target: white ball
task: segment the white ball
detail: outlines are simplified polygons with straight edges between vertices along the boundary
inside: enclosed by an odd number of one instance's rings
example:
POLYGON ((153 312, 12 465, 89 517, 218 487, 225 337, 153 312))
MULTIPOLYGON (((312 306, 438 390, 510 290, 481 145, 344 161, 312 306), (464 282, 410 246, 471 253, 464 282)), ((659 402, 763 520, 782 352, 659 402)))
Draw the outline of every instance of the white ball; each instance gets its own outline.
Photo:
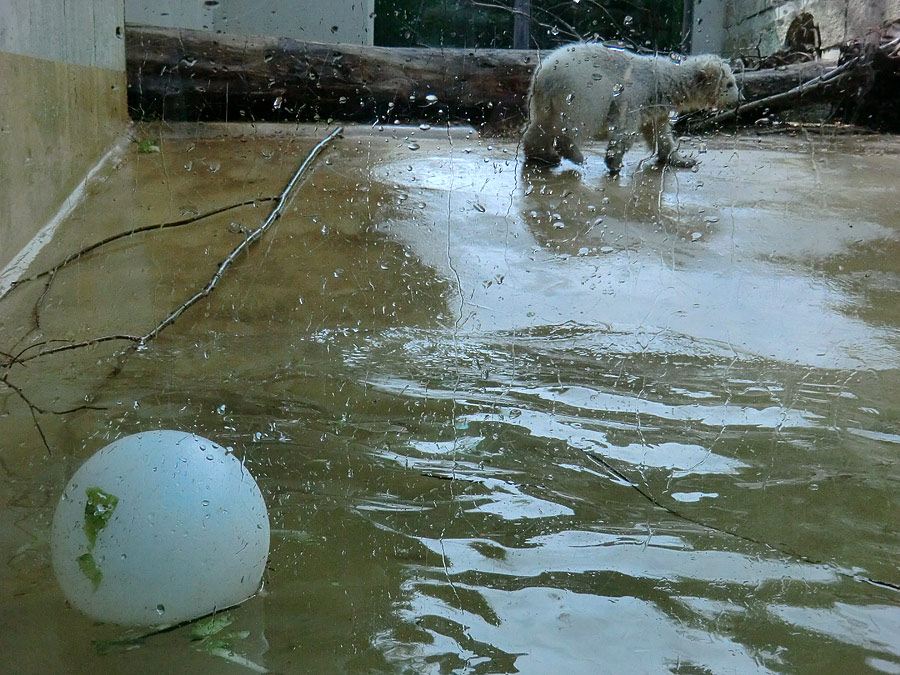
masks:
POLYGON ((177 624, 242 602, 258 591, 269 551, 270 531, 266 507, 260 489, 246 467, 232 454, 211 441, 187 432, 161 430, 138 433, 115 441, 90 457, 71 478, 58 504, 52 524, 51 549, 53 567, 62 590, 71 603, 96 620, 129 625, 177 624))

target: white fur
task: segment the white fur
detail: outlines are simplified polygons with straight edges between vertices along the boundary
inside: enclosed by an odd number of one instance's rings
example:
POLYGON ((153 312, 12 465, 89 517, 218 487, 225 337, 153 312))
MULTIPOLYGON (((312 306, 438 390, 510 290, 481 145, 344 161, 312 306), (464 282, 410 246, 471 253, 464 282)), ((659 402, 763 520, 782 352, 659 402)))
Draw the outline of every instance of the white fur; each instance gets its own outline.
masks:
POLYGON ((623 157, 639 131, 662 162, 681 167, 692 166, 697 162, 678 153, 669 118, 671 111, 683 112, 718 107, 728 107, 738 102, 739 94, 732 71, 726 62, 716 56, 704 55, 677 60, 667 56, 644 56, 594 43, 578 43, 559 48, 545 58, 534 74, 529 94, 530 119, 523 140, 526 159, 556 165, 561 156, 580 164, 584 160, 578 145, 594 139, 609 139, 605 161, 613 174, 620 170, 623 157))

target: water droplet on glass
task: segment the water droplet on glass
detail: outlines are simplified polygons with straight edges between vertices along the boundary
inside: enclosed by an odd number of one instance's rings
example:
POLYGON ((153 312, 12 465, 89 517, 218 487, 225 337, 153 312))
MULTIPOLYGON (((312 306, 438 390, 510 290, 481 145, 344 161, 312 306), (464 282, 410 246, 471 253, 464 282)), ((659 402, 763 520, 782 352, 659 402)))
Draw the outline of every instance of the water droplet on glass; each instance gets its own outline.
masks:
POLYGON ((438 101, 438 97, 436 95, 432 94, 428 94, 425 98, 429 103, 435 103, 438 101))
POLYGON ((566 103, 567 105, 571 105, 574 100, 574 93, 569 93, 566 98, 566 103))
POLYGON ((210 501, 208 500, 202 500, 201 505, 205 507, 207 507, 210 505, 210 501))
POLYGON ((486 212, 486 208, 482 205, 479 203, 474 203, 473 206, 474 209, 479 212, 482 213, 486 212))
POLYGON ((161 616, 165 614, 165 609, 164 605, 160 604, 159 603, 156 607, 156 613, 161 616))
POLYGON ((630 26, 633 22, 633 17, 629 15, 626 15, 623 20, 623 24, 626 26, 630 26))
POLYGON ((410 142, 407 147, 409 149, 414 151, 419 149, 420 145, 416 142, 410 142))
POLYGON ((691 241, 697 241, 702 237, 702 233, 700 232, 693 232, 691 235, 691 241))
POLYGON ((279 97, 276 97, 273 103, 273 109, 280 109, 283 103, 283 97, 281 96, 277 96, 279 97))
POLYGON ((613 88, 613 96, 619 96, 622 92, 625 86, 621 83, 617 83, 613 88))
POLYGON ((423 123, 419 125, 419 129, 425 131, 431 129, 431 125, 423 123))

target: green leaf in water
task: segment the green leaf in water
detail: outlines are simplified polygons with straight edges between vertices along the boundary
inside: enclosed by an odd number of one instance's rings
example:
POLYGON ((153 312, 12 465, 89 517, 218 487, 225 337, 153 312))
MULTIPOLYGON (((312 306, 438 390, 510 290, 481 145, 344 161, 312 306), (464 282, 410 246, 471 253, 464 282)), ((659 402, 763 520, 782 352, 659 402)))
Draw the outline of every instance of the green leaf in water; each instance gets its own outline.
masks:
POLYGON ((136 649, 144 644, 147 634, 138 634, 136 635, 127 635, 119 639, 103 640, 93 640, 92 642, 98 654, 102 656, 122 651, 126 651, 136 649))
POLYGON ((230 641, 223 639, 204 639, 201 646, 203 650, 211 654, 220 650, 233 650, 230 641))
POLYGON ((145 138, 138 142, 138 152, 145 154, 149 153, 160 152, 159 141, 158 139, 145 138))
POLYGON ((103 574, 93 557, 92 553, 85 553, 76 559, 80 570, 85 577, 91 582, 95 591, 97 590, 103 578, 103 574))
POLYGON ((85 518, 83 528, 89 543, 89 550, 92 551, 95 545, 97 536, 105 527, 118 503, 118 497, 104 491, 98 487, 88 487, 85 491, 87 499, 84 512, 85 518))
POLYGON ((191 640, 203 640, 218 633, 233 622, 233 618, 228 614, 218 614, 198 622, 192 627, 190 635, 191 640))

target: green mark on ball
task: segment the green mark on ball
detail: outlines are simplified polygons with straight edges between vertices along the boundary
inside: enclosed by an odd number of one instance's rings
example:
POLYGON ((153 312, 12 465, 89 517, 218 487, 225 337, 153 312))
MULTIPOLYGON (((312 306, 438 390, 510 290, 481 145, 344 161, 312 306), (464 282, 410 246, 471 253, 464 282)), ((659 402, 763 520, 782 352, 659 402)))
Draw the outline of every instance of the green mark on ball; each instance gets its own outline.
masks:
POLYGON ((118 503, 118 497, 104 491, 98 487, 89 487, 85 489, 86 497, 83 528, 88 541, 88 552, 76 558, 81 573, 92 583, 95 592, 102 581, 103 575, 93 556, 97 536, 106 526, 118 503))
POLYGON ((89 551, 93 551, 98 534, 104 529, 118 503, 118 497, 104 491, 98 487, 89 487, 85 490, 87 498, 84 513, 85 517, 83 527, 89 543, 89 551))
POLYGON ((97 565, 91 553, 85 553, 77 558, 77 562, 80 570, 85 577, 91 582, 95 591, 96 591, 100 584, 103 576, 102 572, 97 565))

